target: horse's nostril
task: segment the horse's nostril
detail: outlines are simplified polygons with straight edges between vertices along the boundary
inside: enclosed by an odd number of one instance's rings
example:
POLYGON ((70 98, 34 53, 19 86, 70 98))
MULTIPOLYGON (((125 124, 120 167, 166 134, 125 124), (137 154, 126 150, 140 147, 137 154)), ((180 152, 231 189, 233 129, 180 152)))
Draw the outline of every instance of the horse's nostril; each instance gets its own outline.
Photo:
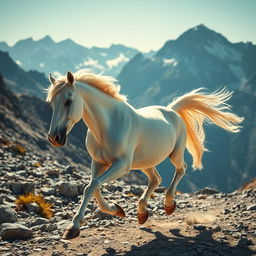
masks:
POLYGON ((60 137, 57 133, 57 136, 56 134, 54 138, 55 142, 60 143, 60 137))

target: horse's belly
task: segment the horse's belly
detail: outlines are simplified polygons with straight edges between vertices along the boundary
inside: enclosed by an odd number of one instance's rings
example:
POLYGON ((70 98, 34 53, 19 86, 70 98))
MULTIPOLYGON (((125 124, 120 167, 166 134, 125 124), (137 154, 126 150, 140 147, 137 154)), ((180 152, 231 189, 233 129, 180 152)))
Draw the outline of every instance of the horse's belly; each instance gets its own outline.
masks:
POLYGON ((172 152, 175 145, 175 140, 169 137, 168 135, 164 140, 159 140, 155 141, 147 142, 141 147, 139 147, 135 150, 133 158, 132 167, 131 169, 143 169, 153 167, 157 165, 167 158, 171 153, 172 152))

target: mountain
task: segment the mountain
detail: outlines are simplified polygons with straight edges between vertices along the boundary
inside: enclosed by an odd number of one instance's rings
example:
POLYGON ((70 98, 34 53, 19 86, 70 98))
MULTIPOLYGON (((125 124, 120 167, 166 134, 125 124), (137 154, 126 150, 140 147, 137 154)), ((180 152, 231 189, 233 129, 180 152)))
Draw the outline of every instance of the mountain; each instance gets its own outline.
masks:
POLYGON ((225 37, 203 25, 199 25, 185 32, 175 40, 169 40, 163 46, 153 57, 147 58, 139 53, 124 66, 118 78, 122 87, 123 93, 127 95, 131 102, 137 106, 143 106, 151 104, 167 104, 174 97, 183 93, 199 87, 205 87, 211 90, 227 85, 230 88, 238 88, 243 81, 249 78, 256 69, 256 46, 251 43, 231 43, 225 37))
MULTIPOLYGON (((208 152, 203 155, 204 170, 193 172, 190 167, 178 187, 181 191, 189 191, 201 188, 205 186, 214 186, 224 192, 231 192, 242 183, 255 176, 256 160, 256 148, 253 143, 256 137, 256 120, 255 116, 256 102, 256 46, 251 43, 231 43, 222 35, 210 29, 203 25, 199 25, 185 32, 175 40, 169 40, 163 46, 153 57, 146 58, 143 54, 139 53, 125 65, 118 77, 119 82, 122 86, 121 92, 127 95, 131 103, 137 107, 156 104, 161 105, 166 105, 175 97, 199 87, 205 87, 211 92, 220 87, 227 86, 228 89, 235 91, 230 103, 235 113, 245 118, 242 131, 238 134, 230 134, 216 127, 206 127, 208 152)), ((173 168, 168 159, 157 167, 163 178, 163 185, 167 186, 170 182, 173 168)), ((191 157, 186 153, 186 162, 191 164, 191 157)))
POLYGON ((138 51, 135 49, 118 44, 114 44, 107 48, 94 47, 88 48, 78 44, 72 40, 68 39, 58 42, 54 42, 50 36, 46 36, 39 40, 34 40, 30 38, 18 41, 13 47, 9 46, 4 42, 0 42, 0 50, 9 52, 10 55, 21 68, 27 71, 32 70, 36 70, 46 74, 50 73, 63 74, 68 70, 76 71, 76 70, 84 68, 91 69, 96 72, 101 73, 99 72, 117 77, 117 76, 122 68, 138 51))
POLYGON ((5 80, 5 82, 11 90, 17 93, 25 93, 34 95, 41 98, 45 97, 44 93, 44 89, 49 83, 49 82, 43 74, 36 71, 34 71, 26 72, 17 65, 10 57, 8 53, 0 51, 0 73, 4 76, 5 80))

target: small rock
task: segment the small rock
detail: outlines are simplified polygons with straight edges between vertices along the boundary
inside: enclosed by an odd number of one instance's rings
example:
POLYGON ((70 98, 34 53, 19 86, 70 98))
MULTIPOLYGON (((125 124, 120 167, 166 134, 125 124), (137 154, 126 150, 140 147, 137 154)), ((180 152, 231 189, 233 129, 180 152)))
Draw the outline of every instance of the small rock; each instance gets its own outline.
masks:
POLYGON ((30 212, 38 213, 39 211, 39 207, 37 203, 29 203, 27 206, 28 212, 29 212, 32 213, 30 212))
POLYGON ((51 232, 55 230, 57 230, 57 225, 55 224, 50 223, 46 228, 46 231, 51 232))
POLYGON ((45 224, 49 224, 50 221, 48 219, 40 217, 36 218, 36 220, 30 225, 32 226, 36 226, 45 224))
POLYGON ((238 244, 237 245, 241 247, 245 247, 249 246, 253 244, 251 239, 245 238, 241 238, 238 242, 238 244))
POLYGON ((61 182, 59 186, 59 191, 61 195, 69 197, 77 196, 78 194, 78 189, 76 185, 66 182, 61 182))
POLYGON ((73 166, 69 166, 71 165, 67 166, 61 173, 62 174, 71 174, 77 169, 73 166))
POLYGON ((206 230, 206 226, 202 225, 195 225, 192 227, 196 230, 201 231, 206 230))
POLYGON ((35 186, 35 184, 31 182, 15 182, 10 184, 11 188, 11 189, 13 193, 18 195, 19 194, 26 194, 30 192, 34 192, 35 186))
POLYGON ((214 232, 218 232, 222 230, 220 226, 215 226, 210 229, 214 232))
POLYGON ((194 193, 197 195, 202 194, 207 195, 211 195, 215 194, 220 193, 219 191, 213 188, 206 187, 194 193))
POLYGON ((11 240, 26 239, 31 238, 33 234, 31 229, 19 223, 3 223, 0 227, 0 234, 3 240, 11 240))
POLYGON ((106 247, 106 251, 108 254, 112 254, 115 255, 116 254, 116 250, 114 248, 108 247, 107 249, 106 247))
POLYGON ((229 209, 225 208, 223 211, 224 216, 225 215, 230 213, 231 211, 229 209))
POLYGON ((53 252, 52 252, 51 256, 57 256, 61 255, 61 253, 57 251, 53 252))
POLYGON ((256 209, 256 204, 252 204, 248 206, 247 209, 249 211, 255 211, 256 209))
POLYGON ((48 169, 47 171, 46 169, 46 173, 48 176, 55 177, 59 177, 60 173, 58 169, 48 169))
POLYGON ((142 188, 133 186, 131 186, 130 191, 130 192, 134 194, 134 195, 141 196, 143 192, 144 192, 142 188))
POLYGON ((26 168, 27 167, 23 164, 19 164, 16 166, 16 170, 25 170, 26 168))
POLYGON ((6 206, 0 206, 0 224, 3 223, 8 222, 8 223, 12 222, 12 223, 17 221, 18 220, 17 213, 13 210, 10 208, 6 206))
POLYGON ((44 187, 46 188, 41 188, 41 192, 45 195, 48 196, 56 194, 55 193, 55 189, 54 188, 50 188, 44 187))

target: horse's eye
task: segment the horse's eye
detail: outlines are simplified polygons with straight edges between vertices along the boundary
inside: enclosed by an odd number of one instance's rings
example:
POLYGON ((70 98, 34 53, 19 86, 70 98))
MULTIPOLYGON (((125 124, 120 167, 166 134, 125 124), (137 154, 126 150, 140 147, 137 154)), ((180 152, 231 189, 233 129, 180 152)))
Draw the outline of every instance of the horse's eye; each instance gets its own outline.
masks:
POLYGON ((65 102, 65 107, 67 107, 71 105, 72 101, 73 100, 69 99, 65 102))

